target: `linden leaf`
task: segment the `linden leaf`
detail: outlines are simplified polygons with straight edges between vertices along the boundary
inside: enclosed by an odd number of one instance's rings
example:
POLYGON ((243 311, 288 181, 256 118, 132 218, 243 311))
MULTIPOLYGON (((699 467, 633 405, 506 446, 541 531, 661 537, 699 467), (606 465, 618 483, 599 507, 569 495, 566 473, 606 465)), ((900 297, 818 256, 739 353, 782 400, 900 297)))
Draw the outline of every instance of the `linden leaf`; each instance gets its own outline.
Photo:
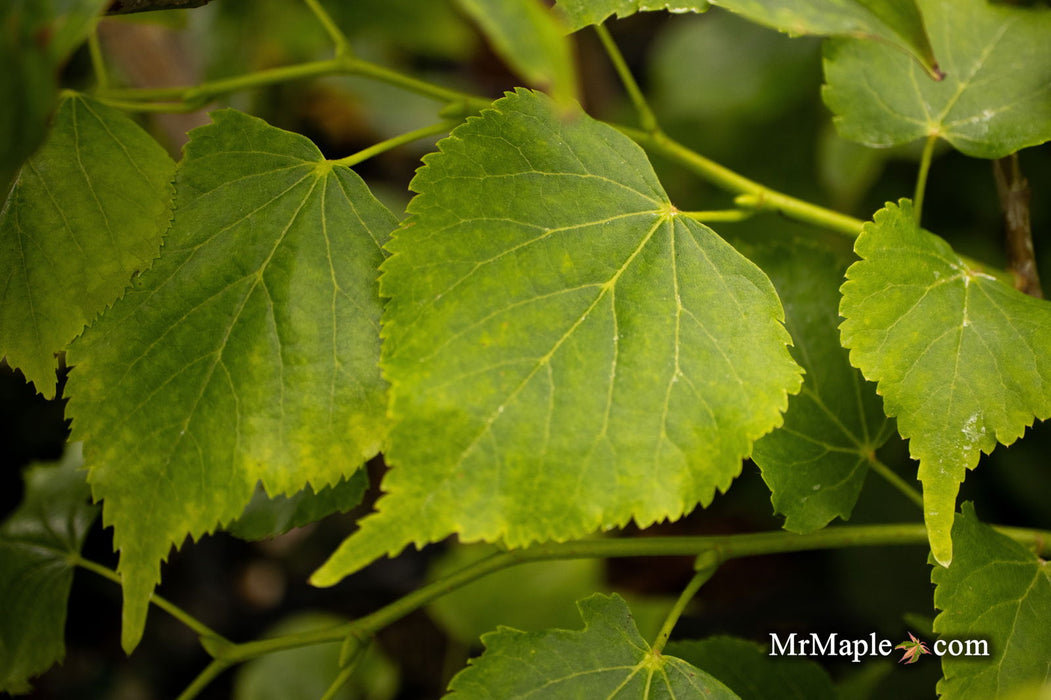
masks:
POLYGON ((359 504, 368 485, 368 480, 364 470, 359 470, 349 477, 316 492, 309 485, 291 496, 277 495, 269 498, 264 488, 258 485, 249 504, 238 518, 223 529, 229 533, 244 540, 255 541, 277 536, 298 527, 308 525, 336 512, 345 512, 359 504))
POLYGON ((1051 33, 1051 8, 1025 8, 979 0, 920 0, 926 26, 945 77, 940 83, 927 78, 901 53, 875 42, 838 40, 827 43, 825 53, 826 86, 822 95, 835 116, 836 127, 844 137, 872 146, 887 147, 933 136, 943 138, 964 154, 993 159, 1051 139, 1051 53, 1048 49, 1048 37, 1051 33))
POLYGON ((176 166, 160 145, 123 113, 73 93, 61 101, 45 145, 23 165, 0 220, 0 352, 48 399, 56 394, 56 352, 62 351, 96 315, 114 301, 129 284, 134 273, 146 268, 157 254, 171 215, 171 180, 176 166))
POLYGON ((577 81, 572 50, 559 17, 537 0, 457 0, 457 4, 476 21, 492 43, 494 49, 513 69, 533 86, 549 89, 557 100, 568 103, 577 93, 577 81))
POLYGON ((889 204, 864 226, 854 248, 862 260, 849 267, 843 288, 841 337, 852 361, 870 381, 876 381, 888 415, 896 417, 900 435, 910 440, 910 454, 919 461, 919 479, 923 483, 925 516, 933 555, 947 567, 952 558, 951 532, 958 490, 967 470, 977 464, 981 452, 990 453, 998 442, 1010 445, 1036 419, 1051 417, 1051 303, 1024 295, 996 279, 970 269, 945 241, 917 227, 910 201, 902 200, 899 205, 889 204))
POLYGON ((89 490, 84 480, 80 446, 75 444, 70 446, 61 463, 34 465, 25 471, 25 495, 22 503, 0 526, 0 598, 3 602, 3 613, 0 617, 0 692, 23 693, 31 690, 27 679, 41 673, 63 658, 65 651, 64 638, 67 604, 74 571, 70 556, 78 555, 88 531, 99 509, 89 503, 89 490))
POLYGON ((1037 697, 1036 688, 1047 681, 1051 644, 1051 566, 1020 544, 979 521, 971 503, 965 503, 952 529, 957 554, 949 568, 933 566, 932 581, 935 585, 934 604, 941 612, 934 621, 934 630, 944 642, 959 640, 961 644, 987 642, 988 657, 942 656, 943 677, 936 688, 940 697, 949 700, 983 700, 987 698, 1037 697))
POLYGON ((460 700, 478 699, 553 698, 621 698, 626 699, 687 698, 734 699, 739 697, 717 679, 680 659, 654 651, 638 632, 627 605, 621 597, 596 594, 577 603, 585 628, 577 631, 557 630, 528 633, 505 627, 481 637, 486 650, 450 682, 450 696, 460 700))
POLYGON ((807 34, 829 36, 841 36, 874 39, 891 47, 905 60, 915 59, 931 75, 938 75, 938 68, 916 0, 769 0, 557 0, 557 6, 567 17, 571 30, 575 31, 590 24, 599 24, 614 14, 622 18, 641 11, 705 12, 713 5, 741 15, 749 20, 795 36, 807 34))
POLYGON ((307 139, 229 109, 213 114, 214 123, 193 131, 177 176, 175 220, 160 257, 128 293, 86 330, 70 349, 69 411, 75 436, 83 441, 94 497, 105 500, 104 521, 114 527, 125 597, 123 643, 130 650, 141 636, 149 596, 159 578, 160 561, 188 535, 196 538, 241 515, 259 481, 270 495, 293 494, 309 484, 319 489, 349 475, 378 450, 386 432, 385 409, 386 387, 378 372, 380 303, 376 279, 382 243, 396 222, 352 170, 327 162, 307 139))
POLYGON ((771 278, 785 307, 786 325, 794 340, 793 355, 806 372, 801 393, 790 398, 784 425, 757 441, 752 456, 771 492, 773 508, 787 517, 784 526, 789 531, 804 533, 820 529, 836 517, 849 518, 864 483, 872 453, 884 443, 893 430, 893 423, 887 418, 875 390, 849 362, 848 355, 839 342, 839 287, 853 255, 828 245, 802 240, 792 240, 789 245, 767 242, 746 252, 771 278))
POLYGON ((503 541, 512 548, 541 540, 563 540, 635 520, 642 526, 681 515, 730 485, 755 439, 779 424, 789 393, 799 390, 800 370, 789 356, 781 306, 766 275, 707 227, 679 214, 667 198, 642 150, 628 138, 576 109, 568 114, 545 95, 522 90, 505 97, 441 142, 414 179, 410 218, 387 247, 395 254, 384 266, 380 290, 390 298, 384 310, 384 372, 392 384, 390 462, 378 508, 313 577, 317 585, 329 585, 380 556, 457 533, 466 541, 503 541))

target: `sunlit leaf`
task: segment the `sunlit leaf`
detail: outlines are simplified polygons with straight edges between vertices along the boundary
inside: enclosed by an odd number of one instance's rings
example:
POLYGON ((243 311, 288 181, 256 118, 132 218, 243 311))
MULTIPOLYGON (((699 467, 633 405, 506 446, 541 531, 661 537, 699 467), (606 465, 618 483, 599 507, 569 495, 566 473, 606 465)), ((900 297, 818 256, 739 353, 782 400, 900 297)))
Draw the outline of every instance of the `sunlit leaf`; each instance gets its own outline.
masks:
POLYGON ((74 569, 69 557, 79 553, 89 529, 99 509, 89 503, 89 492, 81 467, 80 445, 71 445, 61 463, 35 465, 25 471, 25 496, 21 505, 0 526, 0 599, 3 603, 3 613, 0 617, 0 692, 21 693, 30 690, 28 680, 62 659, 65 653, 64 639, 67 603, 74 569))
POLYGON ((843 136, 873 146, 891 146, 933 136, 945 139, 964 154, 993 159, 1051 139, 1051 53, 1048 49, 1048 37, 1051 33, 1051 9, 1044 7, 1026 8, 989 3, 985 0, 920 0, 926 26, 945 77, 940 83, 932 80, 902 54, 878 43, 842 40, 827 43, 825 57, 826 87, 823 98, 836 115, 835 124, 843 136))
POLYGON ((380 288, 389 299, 384 316, 384 370, 392 385, 390 465, 377 509, 314 576, 315 584, 331 584, 380 556, 457 533, 465 540, 503 541, 510 546, 578 536, 635 519, 640 525, 677 517, 729 487, 753 441, 780 423, 788 394, 799 389, 799 369, 788 354, 781 306, 767 277, 708 228, 678 213, 668 200, 640 148, 624 136, 578 111, 568 115, 544 95, 520 90, 453 132, 413 180, 412 216, 388 247, 395 254, 385 266, 380 288))
MULTIPOLYGON (((964 652, 966 643, 987 641, 988 657, 942 655, 943 676, 936 689, 944 700, 983 700, 987 698, 1042 698, 1039 688, 1047 679, 1051 645, 1051 566, 1023 546, 979 521, 970 502, 965 504, 953 527, 953 537, 957 554, 948 568, 934 565, 931 580, 935 585, 934 604, 941 612, 935 620, 934 629, 944 643, 958 639, 964 652)), ((973 645, 971 651, 979 653, 984 649, 973 645)))
POLYGON ((138 277, 135 286, 72 345, 68 358, 74 367, 67 387, 74 434, 83 440, 94 497, 104 499, 104 521, 113 527, 125 592, 123 643, 129 649, 135 646, 144 625, 147 599, 159 578, 160 562, 188 535, 195 538, 241 515, 259 481, 270 495, 291 495, 310 483, 317 490, 348 476, 379 450, 386 432, 384 384, 378 370, 380 304, 376 280, 382 245, 395 220, 351 170, 326 161, 310 141, 230 109, 214 113, 214 123, 194 131, 177 175, 175 219, 158 261, 138 277))
POLYGON ((0 216, 0 351, 47 398, 55 396, 55 353, 63 350, 97 314, 114 301, 130 283, 133 275, 146 268, 157 254, 171 215, 172 181, 175 165, 163 149, 142 129, 122 113, 79 95, 69 94, 61 102, 46 144, 23 165, 9 200, 0 216))
POLYGON ((837 695, 828 674, 821 666, 810 659, 771 655, 763 646, 747 640, 724 636, 670 643, 665 652, 680 658, 718 679, 743 700, 782 700, 786 698, 805 698, 809 700, 835 700, 837 695))
POLYGON ((560 19, 538 0, 457 0, 457 4, 478 23, 499 55, 532 86, 548 89, 555 98, 565 102, 574 98, 577 91, 577 82, 572 51, 560 19))
POLYGON ((863 260, 850 266, 843 289, 841 338, 853 364, 871 381, 876 381, 888 415, 896 417, 900 434, 909 440, 910 454, 920 461, 919 478, 923 484, 925 516, 933 554, 945 566, 952 560, 951 530, 958 490, 967 469, 975 467, 981 452, 991 452, 997 443, 1010 444, 1036 419, 1051 417, 1051 303, 1024 295, 996 279, 968 267, 944 240, 917 227, 909 200, 902 200, 899 205, 889 204, 864 227, 854 249, 863 260))
POLYGON ((512 700, 519 698, 621 698, 625 699, 688 698, 732 699, 739 697, 710 675, 675 657, 657 652, 639 635, 627 606, 619 596, 596 595, 577 603, 585 628, 578 631, 556 630, 528 633, 504 627, 483 637, 486 651, 450 682, 451 698, 466 700, 470 698, 512 700))
POLYGON ((924 29, 924 21, 917 7, 918 0, 606 0, 557 0, 557 5, 567 17, 571 29, 575 31, 590 24, 598 24, 613 15, 625 17, 640 11, 704 12, 714 5, 739 14, 754 22, 774 28, 794 36, 807 34, 875 39, 892 47, 906 60, 915 59, 930 74, 936 73, 937 63, 924 29))
POLYGON ((817 241, 794 239, 783 245, 770 241, 745 252, 771 277, 785 307, 786 324, 793 338, 792 354, 806 372, 801 393, 790 398, 784 425, 756 442, 752 455, 772 493, 773 508, 786 516, 785 529, 804 533, 825 527, 835 516, 848 520, 866 478, 873 453, 888 439, 894 427, 884 414, 874 387, 852 366, 838 339, 840 288, 844 272, 854 256, 817 241))

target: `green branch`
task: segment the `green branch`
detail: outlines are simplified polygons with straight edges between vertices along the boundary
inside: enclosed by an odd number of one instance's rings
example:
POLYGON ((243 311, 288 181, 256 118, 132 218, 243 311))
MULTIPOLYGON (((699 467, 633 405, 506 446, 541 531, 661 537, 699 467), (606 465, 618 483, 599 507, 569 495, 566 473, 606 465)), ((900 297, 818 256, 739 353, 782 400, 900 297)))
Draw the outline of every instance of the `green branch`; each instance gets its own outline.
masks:
POLYGON ((619 49, 604 25, 595 25, 595 30, 610 60, 639 116, 641 127, 648 132, 657 132, 659 128, 656 118, 632 73, 619 49))
POLYGON ((339 28, 328 13, 323 8, 318 0, 304 0, 306 4, 333 41, 337 57, 347 56, 351 56, 349 41, 346 36, 339 28))

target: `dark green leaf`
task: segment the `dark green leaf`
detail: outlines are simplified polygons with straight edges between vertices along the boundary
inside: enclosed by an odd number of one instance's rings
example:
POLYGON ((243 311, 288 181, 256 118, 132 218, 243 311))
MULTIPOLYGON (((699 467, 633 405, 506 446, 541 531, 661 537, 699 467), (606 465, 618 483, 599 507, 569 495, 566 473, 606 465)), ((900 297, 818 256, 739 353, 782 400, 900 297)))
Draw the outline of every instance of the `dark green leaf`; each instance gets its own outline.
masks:
POLYGON ((252 541, 273 537, 314 522, 328 515, 349 510, 360 503, 368 484, 367 476, 364 471, 359 471, 329 487, 323 488, 316 492, 310 485, 290 496, 279 495, 268 497, 264 488, 258 485, 251 500, 240 517, 224 529, 239 538, 252 541))
POLYGON ((870 381, 876 381, 888 415, 896 417, 900 435, 910 440, 910 454, 920 461, 919 476, 924 488, 925 516, 933 554, 945 566, 952 560, 951 530, 957 493, 966 471, 977 464, 980 452, 991 452, 997 443, 1011 444, 1035 419, 1051 417, 1051 303, 1025 295, 997 280, 968 266, 943 239, 918 228, 910 201, 902 200, 899 205, 889 204, 864 226, 854 248, 862 260, 849 268, 840 307, 842 343, 851 350, 850 359, 870 381))
POLYGON ((945 139, 961 152, 977 157, 996 158, 1051 139, 1051 53, 1048 49, 1048 37, 1051 33, 1051 9, 998 6, 983 0, 921 0, 921 6, 934 49, 946 78, 936 83, 899 52, 875 42, 840 40, 827 43, 825 58, 826 81, 825 101, 836 115, 836 126, 845 137, 873 146, 891 146, 933 136, 945 139))
POLYGON ((767 277, 708 228, 678 213, 668 200, 641 149, 623 135, 577 111, 567 114, 547 96, 520 90, 454 131, 413 180, 412 216, 389 246, 395 254, 384 267, 381 290, 390 297, 384 316, 384 366, 392 387, 393 429, 387 459, 392 464, 378 508, 314 577, 319 585, 331 584, 383 554, 457 533, 466 541, 503 541, 511 546, 579 536, 635 519, 640 525, 677 517, 729 487, 753 441, 779 424, 789 394, 799 389, 799 369, 788 354, 781 306, 767 277))
POLYGON ((136 273, 147 268, 157 254, 171 215, 174 162, 146 132, 119 111, 75 94, 68 94, 61 102, 46 143, 22 168, 9 200, 0 217, 0 325, 4 330, 0 343, 0 352, 47 398, 55 396, 55 353, 63 350, 95 316, 118 298, 136 273))
POLYGON ((837 694, 828 674, 819 664, 804 658, 774 657, 760 644, 731 637, 713 637, 708 639, 673 642, 668 645, 666 653, 676 656, 718 679, 743 700, 782 700, 786 698, 804 698, 808 700, 835 700, 837 694))
POLYGON ((871 457, 890 435, 894 427, 884 414, 875 390, 849 362, 848 355, 839 342, 839 286, 853 256, 816 241, 796 239, 785 245, 770 241, 747 253, 771 278, 785 307, 787 326, 794 340, 793 355, 806 372, 801 393, 790 398, 783 426, 756 442, 752 455, 772 493, 774 509, 786 515, 785 529, 803 533, 822 528, 835 517, 848 519, 864 483, 871 457))
POLYGON ((924 29, 924 22, 915 0, 754 0, 557 0, 557 6, 568 16, 570 28, 575 31, 590 24, 598 24, 614 14, 625 17, 640 11, 668 10, 672 12, 705 12, 711 4, 739 14, 754 22, 774 28, 794 36, 806 34, 858 37, 877 40, 895 48, 906 60, 909 54, 927 71, 933 74, 937 71, 935 56, 924 29))
POLYGON ((577 603, 585 628, 578 631, 555 630, 527 633, 505 627, 484 636, 485 652, 453 679, 449 686, 453 697, 464 700, 471 698, 509 700, 520 698, 621 698, 625 699, 689 698, 734 699, 736 695, 712 676, 675 657, 655 652, 639 634, 627 606, 619 596, 596 595, 577 603))
POLYGON ((178 173, 175 218, 160 257, 131 290, 86 331, 70 348, 69 410, 75 435, 83 440, 94 496, 105 499, 104 514, 119 549, 125 597, 123 644, 130 650, 141 635, 149 596, 159 578, 160 561, 188 534, 196 538, 241 515, 260 480, 270 495, 292 494, 310 484, 319 490, 351 474, 380 448, 386 433, 386 388, 378 369, 380 304, 376 281, 381 245, 396 221, 350 169, 327 162, 306 138, 271 127, 262 121, 231 110, 214 113, 214 124, 193 131, 178 173))
POLYGON ((74 571, 69 555, 78 555, 89 528, 97 515, 98 508, 89 504, 89 490, 84 478, 80 446, 74 443, 60 463, 35 465, 25 471, 25 496, 21 505, 0 527, 0 599, 3 603, 3 613, 0 617, 0 691, 20 693, 29 691, 28 679, 41 673, 63 658, 65 651, 64 636, 67 604, 74 571))
POLYGON ((937 688, 940 697, 946 700, 981 700, 1011 697, 1038 698, 1038 687, 1047 680, 1051 641, 1051 566, 1023 546, 979 521, 971 503, 965 503, 952 529, 956 555, 948 568, 934 564, 931 581, 936 585, 934 604, 941 612, 935 620, 934 628, 941 640, 988 641, 989 657, 942 656, 943 677, 937 688))

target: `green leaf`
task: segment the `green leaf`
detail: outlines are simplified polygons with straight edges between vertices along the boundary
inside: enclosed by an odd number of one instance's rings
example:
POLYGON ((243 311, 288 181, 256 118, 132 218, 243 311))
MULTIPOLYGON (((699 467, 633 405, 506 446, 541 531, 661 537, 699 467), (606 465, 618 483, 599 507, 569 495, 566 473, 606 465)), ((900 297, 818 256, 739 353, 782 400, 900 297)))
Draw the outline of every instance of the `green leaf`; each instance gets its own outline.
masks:
POLYGON ((26 490, 22 504, 0 526, 0 598, 3 602, 3 614, 0 618, 0 692, 21 693, 31 690, 27 679, 41 673, 63 658, 65 651, 64 636, 67 604, 74 570, 70 557, 78 555, 99 508, 88 503, 89 491, 84 479, 80 446, 73 443, 60 463, 34 465, 25 471, 26 490))
POLYGON ((932 75, 937 75, 936 52, 932 50, 916 0, 623 0, 557 0, 557 5, 567 17, 571 30, 575 31, 590 24, 598 24, 614 14, 622 18, 640 11, 668 10, 672 12, 705 12, 712 4, 743 16, 751 21, 771 27, 794 36, 806 34, 874 39, 886 44, 908 61, 910 56, 932 75))
POLYGON ((770 276, 785 307, 786 325, 794 340, 793 355, 806 372, 801 393, 790 398, 783 426, 757 441, 752 455, 772 493, 773 508, 786 516, 785 530, 804 533, 820 529, 837 516, 848 520, 864 483, 872 455, 894 430, 874 389, 849 362, 848 355, 839 343, 839 287, 853 255, 817 241, 793 238, 788 245, 769 241, 746 253, 770 276))
POLYGON ((1025 8, 992 4, 984 0, 920 0, 929 35, 946 77, 938 83, 929 79, 898 52, 876 43, 842 40, 826 43, 824 100, 835 115, 835 124, 843 136, 868 145, 886 147, 933 136, 942 138, 967 155, 994 159, 1051 139, 1051 92, 1047 88, 1051 67, 1047 36, 1051 35, 1051 8, 1025 8))
POLYGON ((257 486, 254 495, 243 513, 233 522, 224 528, 228 533, 245 540, 254 541, 274 537, 287 532, 292 529, 310 524, 336 512, 345 512, 360 503, 368 484, 367 476, 362 469, 332 485, 316 492, 309 485, 293 495, 268 497, 263 486, 257 486))
POLYGON ((491 42, 494 50, 521 76, 532 86, 548 89, 556 100, 567 103, 575 97, 578 87, 572 50, 559 17, 537 0, 456 0, 459 7, 476 21, 491 42))
POLYGON ((511 94, 452 133, 415 177, 411 217, 388 246, 394 255, 384 266, 384 371, 392 384, 390 464, 378 508, 313 577, 316 585, 329 585, 381 555, 457 533, 466 541, 503 541, 511 548, 542 540, 563 540, 636 520, 641 526, 681 515, 730 485, 755 439, 779 424, 789 393, 799 389, 799 369, 788 354, 781 306, 767 277, 708 228, 682 215, 672 206, 638 145, 578 110, 568 115, 546 96, 524 90, 511 94))
POLYGON ((781 700, 785 698, 805 698, 809 700, 835 700, 837 695, 829 675, 820 665, 808 659, 770 656, 764 646, 747 640, 724 636, 718 636, 700 640, 673 642, 668 645, 666 653, 679 657, 688 663, 716 677, 743 700, 781 700))
POLYGON ((70 54, 82 42, 94 25, 94 20, 108 0, 5 0, 0 5, 0 63, 4 68, 0 73, 0 103, 10 106, 0 111, 0 197, 6 197, 12 180, 24 160, 34 152, 44 139, 47 117, 55 103, 57 88, 57 73, 70 54))
POLYGON ((920 229, 914 219, 911 202, 903 199, 899 205, 889 204, 864 226, 854 249, 863 260, 849 267, 840 308, 842 343, 850 349, 850 360, 871 381, 876 381, 888 415, 897 417, 899 433, 910 441, 910 454, 920 461, 919 478, 923 484, 925 516, 933 555, 947 567, 953 552, 951 533, 957 492, 967 469, 976 466, 981 452, 990 453, 997 443, 1011 444, 1035 418, 1042 420, 1051 416, 1051 303, 1024 295, 996 279, 968 267, 943 239, 920 229))
MULTIPOLYGON (((389 700, 397 694, 398 672, 393 663, 373 643, 358 662, 349 683, 330 696, 324 695, 341 670, 339 659, 341 642, 337 641, 277 651, 253 659, 239 668, 233 682, 233 700, 316 700, 322 696, 334 700, 389 700)), ((284 619, 268 631, 266 638, 299 634, 347 625, 347 620, 331 614, 307 612, 284 619)))
POLYGON ((22 168, 8 202, 0 215, 0 324, 3 328, 0 351, 46 398, 54 397, 56 385, 55 353, 63 350, 98 313, 118 298, 138 271, 145 269, 156 256, 171 215, 173 161, 151 137, 124 114, 76 94, 67 94, 60 104, 46 143, 22 168))
POLYGON ((1051 648, 1051 566, 1023 546, 979 521, 970 502, 965 504, 952 530, 957 553, 950 567, 933 566, 932 581, 935 585, 934 604, 941 612, 935 620, 934 630, 944 640, 987 640, 990 657, 942 656, 943 677, 936 686, 939 696, 948 700, 980 700, 1004 697, 1035 698, 1038 694, 1020 694, 1027 689, 1035 690, 1046 681, 1051 648))
POLYGON ((142 632, 149 596, 159 578, 159 564, 187 534, 196 538, 241 515, 259 481, 270 495, 295 493, 310 483, 317 490, 349 475, 378 451, 386 433, 384 383, 378 371, 380 305, 376 280, 382 245, 396 221, 351 170, 325 161, 308 139, 229 109, 213 114, 214 123, 193 131, 177 175, 174 223, 155 266, 138 277, 135 287, 89 327, 70 349, 69 411, 75 436, 85 441, 85 457, 94 496, 105 500, 104 521, 113 526, 125 595, 123 645, 133 649, 142 632))
POLYGON ((627 606, 620 597, 596 594, 577 603, 585 628, 578 631, 554 630, 528 633, 504 627, 484 636, 485 652, 451 680, 450 687, 452 697, 465 700, 472 698, 511 700, 518 698, 689 698, 734 699, 736 695, 715 678, 679 659, 653 650, 639 634, 627 606))

